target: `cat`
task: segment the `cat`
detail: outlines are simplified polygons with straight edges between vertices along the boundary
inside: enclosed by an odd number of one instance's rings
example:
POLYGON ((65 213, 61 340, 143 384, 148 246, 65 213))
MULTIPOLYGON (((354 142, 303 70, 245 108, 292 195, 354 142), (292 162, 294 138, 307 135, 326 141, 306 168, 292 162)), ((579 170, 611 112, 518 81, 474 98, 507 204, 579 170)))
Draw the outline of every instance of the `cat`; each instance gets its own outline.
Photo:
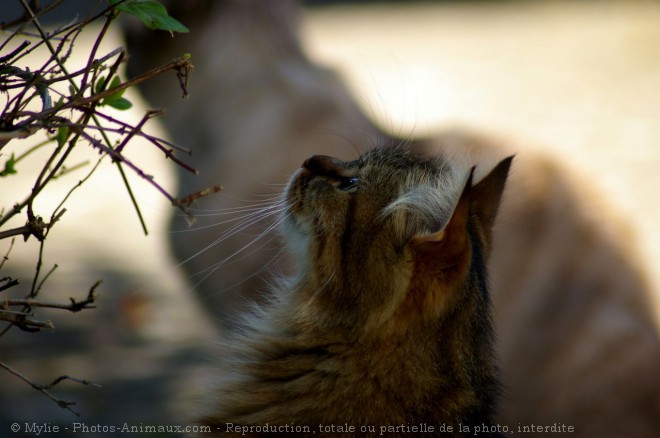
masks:
MULTIPOLYGON (((464 129, 454 129, 414 143, 431 155, 469 154, 470 162, 478 163, 475 180, 502 157, 516 153, 516 166, 507 179, 507 189, 494 227, 489 269, 492 281, 493 316, 503 391, 497 406, 497 422, 503 425, 551 425, 557 421, 574 426, 575 437, 655 437, 660 427, 660 343, 651 294, 625 217, 620 219, 596 189, 561 162, 571 158, 548 156, 492 136, 485 137, 464 129)), ((203 179, 181 178, 181 195, 221 182, 228 192, 202 200, 196 205, 202 212, 245 211, 245 193, 270 193, 268 184, 276 184, 307 157, 317 152, 351 159, 357 149, 394 141, 363 114, 336 73, 312 63, 302 49, 298 34, 299 9, 295 1, 265 2, 246 0, 236 2, 198 2, 211 10, 195 15, 194 2, 173 2, 170 6, 188 9, 192 16, 173 9, 172 14, 194 29, 188 41, 179 37, 148 43, 154 32, 138 36, 132 59, 153 66, 158 52, 152 48, 180 44, 179 49, 161 54, 164 61, 185 50, 193 53, 196 68, 190 80, 191 96, 186 102, 158 102, 170 110, 168 125, 177 141, 194 148, 203 179)), ((172 244, 202 303, 225 333, 233 330, 232 316, 247 309, 246 302, 262 299, 269 284, 260 273, 269 270, 278 249, 235 233, 218 244, 217 217, 200 216, 200 229, 172 235, 172 244), (228 259, 232 266, 220 267, 219 263, 228 259)), ((172 95, 155 86, 147 96, 162 99, 172 95)), ((185 222, 174 220, 173 230, 185 229, 185 222)), ((252 216, 246 219, 266 221, 269 216, 252 216)))
POLYGON ((503 159, 484 179, 472 186, 473 175, 441 157, 424 157, 404 145, 376 148, 350 162, 319 155, 308 158, 290 180, 284 194, 285 240, 294 254, 296 273, 275 290, 272 303, 247 319, 241 334, 226 342, 224 373, 212 396, 203 423, 218 431, 231 432, 239 427, 289 424, 307 428, 310 435, 321 425, 347 425, 357 432, 371 426, 378 430, 399 425, 423 424, 431 436, 442 426, 456 432, 481 428, 491 434, 497 387, 486 264, 492 239, 491 233, 512 158, 503 159))
POLYGON ((168 59, 180 48, 200 54, 213 47, 213 54, 197 61, 188 85, 190 97, 183 101, 174 93, 162 93, 162 89, 176 84, 171 77, 159 77, 145 86, 144 91, 150 101, 168 109, 165 119, 177 144, 190 146, 194 154, 185 161, 201 171, 199 177, 180 170, 178 191, 181 197, 207 187, 222 185, 223 192, 215 196, 200 199, 193 207, 197 221, 192 230, 181 216, 172 217, 170 243, 176 258, 181 261, 203 305, 223 330, 231 330, 235 319, 245 307, 246 300, 259 299, 269 288, 270 271, 286 269, 279 245, 268 237, 258 238, 269 222, 263 218, 247 215, 276 194, 272 187, 282 183, 291 170, 316 151, 346 159, 353 157, 356 151, 353 146, 385 144, 388 140, 367 121, 334 72, 320 68, 304 58, 294 32, 298 25, 297 3, 285 0, 265 4, 260 1, 171 2, 172 15, 191 26, 211 18, 213 24, 204 26, 205 30, 152 42, 159 34, 145 32, 129 37, 132 49, 140 55, 131 58, 132 65, 139 70, 158 63, 154 58, 160 55, 168 59), (254 28, 269 34, 267 38, 253 39, 249 34, 254 28), (168 51, 143 50, 147 47, 172 48, 168 51), (226 38, 219 38, 215 29, 221 29, 226 38), (239 233, 223 232, 239 228, 239 233), (224 60, 232 60, 228 68, 224 60))
POLYGON ((418 141, 418 147, 432 153, 449 155, 458 150, 461 156, 484 163, 483 167, 516 149, 516 165, 507 182, 507 188, 493 231, 493 245, 489 268, 492 283, 493 315, 504 391, 498 406, 498 423, 517 429, 518 425, 552 425, 559 422, 573 427, 572 437, 654 437, 660 428, 660 373, 656 370, 660 359, 660 340, 652 306, 651 290, 641 270, 633 244, 634 238, 625 221, 580 177, 551 158, 529 153, 491 138, 463 132, 447 132, 425 141, 418 141))

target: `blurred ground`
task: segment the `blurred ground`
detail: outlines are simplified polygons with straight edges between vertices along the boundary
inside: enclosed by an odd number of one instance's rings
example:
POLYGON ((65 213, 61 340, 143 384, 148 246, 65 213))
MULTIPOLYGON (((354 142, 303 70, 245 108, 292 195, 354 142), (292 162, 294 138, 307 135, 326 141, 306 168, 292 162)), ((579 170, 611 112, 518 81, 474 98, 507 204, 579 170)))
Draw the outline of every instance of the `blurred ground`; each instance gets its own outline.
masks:
MULTIPOLYGON (((386 128, 404 134, 423 134, 444 126, 469 126, 514 139, 524 148, 541 149, 567 163, 590 184, 603 187, 618 213, 633 224, 641 251, 640 260, 658 292, 660 283, 660 205, 656 192, 660 187, 660 67, 660 4, 653 2, 499 2, 325 7, 306 10, 302 37, 313 59, 340 70, 367 112, 386 128)), ((49 284, 60 290, 49 297, 81 296, 97 278, 105 279, 98 310, 78 315, 48 314, 58 327, 56 332, 31 335, 13 330, 0 340, 3 360, 40 383, 65 373, 103 383, 102 389, 82 388, 67 382, 56 395, 77 400, 85 421, 101 424, 120 421, 171 423, 184 408, 176 398, 198 378, 212 371, 203 346, 211 342, 210 331, 167 252, 165 223, 170 211, 165 200, 136 181, 137 196, 150 224, 150 237, 143 236, 115 169, 110 165, 76 195, 48 245, 47 264, 58 263, 61 267, 49 284)), ((13 420, 69 422, 79 421, 13 377, 3 374, 0 392, 0 436, 13 420)), ((168 187, 173 187, 172 164, 136 145, 135 152, 168 187)), ((35 260, 16 245, 8 269, 29 278, 35 260)), ((5 186, 0 190, 2 205, 13 202, 5 186)), ((7 242, 0 242, 2 255, 7 242)))

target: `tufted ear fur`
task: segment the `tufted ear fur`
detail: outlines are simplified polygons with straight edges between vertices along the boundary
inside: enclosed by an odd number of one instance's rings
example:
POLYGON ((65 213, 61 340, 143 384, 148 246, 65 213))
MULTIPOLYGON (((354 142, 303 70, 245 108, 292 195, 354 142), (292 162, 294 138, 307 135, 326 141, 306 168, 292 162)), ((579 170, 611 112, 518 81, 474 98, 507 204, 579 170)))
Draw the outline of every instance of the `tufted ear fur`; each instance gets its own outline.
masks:
POLYGON ((452 214, 450 219, 442 229, 430 234, 416 235, 411 239, 411 243, 416 250, 423 252, 433 250, 440 257, 448 262, 466 249, 468 220, 472 217, 478 228, 477 232, 481 235, 488 250, 491 242, 491 230, 495 220, 513 157, 512 156, 503 160, 485 177, 477 185, 472 186, 474 166, 471 170, 469 176, 452 214))
POLYGON ((449 220, 442 229, 430 234, 420 234, 415 236, 410 240, 414 250, 419 254, 428 254, 432 253, 434 261, 440 265, 451 264, 458 254, 464 251, 467 241, 467 227, 470 209, 470 203, 474 166, 471 170, 464 187, 449 220))

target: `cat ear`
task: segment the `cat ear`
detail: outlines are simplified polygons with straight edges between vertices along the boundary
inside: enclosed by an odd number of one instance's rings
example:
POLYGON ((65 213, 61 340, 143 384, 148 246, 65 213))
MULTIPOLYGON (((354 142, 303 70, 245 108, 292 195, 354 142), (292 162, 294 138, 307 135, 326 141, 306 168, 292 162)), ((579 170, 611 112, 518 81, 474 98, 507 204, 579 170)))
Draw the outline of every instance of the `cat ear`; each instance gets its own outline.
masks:
POLYGON ((421 234, 414 236, 411 240, 412 245, 417 246, 443 242, 443 253, 454 254, 464 249, 467 239, 467 224, 470 216, 475 217, 486 241, 486 245, 490 246, 491 236, 491 230, 497 214, 513 157, 513 155, 503 160, 485 177, 477 185, 472 186, 474 166, 471 170, 464 187, 452 214, 446 225, 437 231, 429 234, 421 234))
MULTIPOLYGON (((489 237, 501 202, 502 196, 512 161, 514 157, 510 156, 499 162, 491 172, 472 188, 471 197, 471 212, 478 220, 483 232, 489 237)), ((490 237, 487 242, 490 243, 490 237)))
POLYGON ((444 248, 449 247, 458 248, 464 245, 466 238, 466 232, 468 219, 470 212, 470 201, 471 197, 473 173, 475 168, 473 167, 470 172, 460 196, 456 204, 449 220, 440 230, 429 234, 418 234, 411 239, 411 244, 415 246, 427 246, 430 244, 436 244, 442 242, 444 248))

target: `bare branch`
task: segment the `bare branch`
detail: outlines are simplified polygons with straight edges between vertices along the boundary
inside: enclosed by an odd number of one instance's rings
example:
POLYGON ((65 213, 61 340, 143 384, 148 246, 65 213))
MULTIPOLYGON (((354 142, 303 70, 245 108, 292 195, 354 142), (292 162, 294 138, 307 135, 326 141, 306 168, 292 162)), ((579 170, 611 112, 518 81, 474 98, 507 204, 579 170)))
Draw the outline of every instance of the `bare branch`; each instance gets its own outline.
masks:
POLYGON ((180 198, 176 199, 176 205, 184 205, 188 207, 194 202, 199 199, 224 190, 222 186, 213 186, 202 190, 180 198))
POLYGON ((72 381, 84 385, 95 386, 93 387, 101 388, 101 385, 84 379, 80 379, 76 378, 66 375, 62 375, 55 379, 50 384, 44 385, 37 385, 42 389, 49 389, 55 386, 61 382, 65 380, 72 381))
POLYGON ((6 63, 16 56, 18 53, 22 52, 25 48, 31 44, 29 41, 25 41, 18 46, 18 47, 8 54, 4 56, 0 57, 0 63, 6 63))
POLYGON ((90 164, 89 159, 84 161, 76 164, 70 167, 63 165, 60 171, 55 175, 54 175, 53 179, 56 179, 73 172, 77 170, 87 166, 90 164))
POLYGON ((79 180, 77 184, 72 187, 61 201, 59 205, 55 208, 53 213, 53 217, 60 215, 60 212, 67 211, 63 206, 67 200, 73 193, 75 191, 79 188, 93 175, 100 164, 104 157, 104 156, 100 157, 92 168, 83 179, 79 180))
MULTIPOLYGON (((137 85, 143 82, 170 70, 174 70, 186 72, 192 70, 192 64, 187 56, 183 56, 175 59, 161 66, 155 68, 145 73, 139 75, 113 88, 97 93, 92 96, 85 98, 72 100, 63 105, 60 110, 82 107, 101 100, 118 92, 137 85)), ((45 111, 46 115, 48 115, 49 111, 45 111)))
POLYGON ((1 279, 0 278, 0 282, 4 282, 7 283, 1 286, 0 287, 0 292, 1 292, 15 286, 19 284, 19 282, 17 279, 13 279, 10 277, 5 277, 1 279))
MULTIPOLYGON (((130 184, 127 178, 121 162, 120 160, 115 161, 121 177, 128 194, 133 205, 143 230, 145 236, 148 235, 148 229, 140 208, 136 198, 135 197, 130 184)), ((143 175, 152 182, 153 182, 153 177, 150 175, 143 175)), ((134 166, 133 169, 140 169, 134 166)), ((121 156, 120 153, 116 155, 121 156)))
MULTIPOLYGON (((213 187, 176 200, 147 172, 124 156, 123 151, 134 137, 144 137, 178 165, 193 173, 197 171, 177 158, 174 151, 191 152, 165 140, 145 133, 143 129, 149 119, 162 111, 148 111, 138 124, 128 124, 101 113, 96 109, 105 104, 121 109, 117 102, 123 91, 170 70, 176 73, 183 95, 187 97, 187 78, 193 67, 188 55, 178 58, 117 85, 117 72, 126 55, 122 47, 100 57, 99 48, 113 19, 117 16, 114 4, 110 4, 99 14, 66 25, 47 33, 38 20, 41 13, 60 4, 64 0, 52 0, 42 8, 39 1, 19 0, 24 10, 23 16, 9 24, 0 24, 0 32, 10 26, 19 26, 0 45, 0 52, 11 44, 18 46, 0 57, 0 91, 6 94, 6 105, 0 111, 0 150, 11 141, 28 137, 38 131, 47 130, 49 139, 41 144, 16 152, 7 163, 6 176, 14 173, 17 162, 37 150, 43 157, 42 167, 38 168, 29 194, 6 209, 0 207, 0 228, 15 216, 26 211, 27 220, 23 226, 0 231, 0 239, 11 238, 10 248, 0 263, 1 269, 9 258, 16 236, 35 237, 39 242, 38 255, 25 297, 0 300, 0 320, 8 323, 0 332, 0 337, 14 327, 25 331, 34 332, 53 327, 53 322, 36 318, 32 309, 48 308, 74 312, 96 308, 96 289, 100 282, 94 284, 84 299, 65 302, 41 300, 39 296, 45 284, 57 268, 56 264, 45 273, 44 247, 47 236, 66 210, 64 205, 74 191, 90 178, 105 157, 109 157, 117 165, 146 234, 146 225, 125 174, 124 165, 154 187, 191 219, 186 206, 203 196, 220 191, 221 187, 213 187), (53 180, 85 164, 70 165, 70 154, 83 139, 102 155, 84 178, 74 185, 50 214, 49 223, 46 214, 35 211, 38 206, 36 199, 53 180), (105 15, 103 26, 93 43, 84 68, 69 73, 67 66, 76 42, 85 26, 105 15), (48 51, 39 65, 31 70, 15 63, 44 48, 48 51), (38 37, 35 43, 15 41, 20 34, 38 37), (27 33, 28 25, 36 28, 37 33, 27 33), (119 135, 118 141, 110 137, 111 132, 119 135), (68 94, 61 86, 70 84, 68 94)), ((60 406, 78 415, 71 407, 75 403, 57 398, 47 391, 65 380, 71 380, 81 384, 99 386, 64 374, 46 385, 38 385, 1 361, 1 367, 44 394, 60 406)), ((0 280, 0 293, 20 284, 18 280, 4 275, 0 280)))
POLYGON ((9 260, 9 255, 11 252, 13 248, 15 241, 16 240, 12 238, 10 245, 7 251, 3 257, 2 261, 0 263, 0 268, 1 270, 5 263, 5 262, 9 260))
MULTIPOLYGON (((102 65, 109 60, 125 52, 124 48, 120 47, 115 49, 102 57, 94 61, 91 67, 87 66, 69 74, 62 75, 58 75, 50 79, 44 78, 41 79, 41 84, 50 85, 75 78, 89 72, 93 68, 102 65)), ((25 82, 18 82, 12 85, 5 85, 0 88, 0 90, 8 90, 16 88, 21 88, 25 87, 25 82)))
MULTIPOLYGON (((146 139, 158 148, 165 154, 166 158, 173 160, 177 165, 198 176, 199 171, 180 160, 174 155, 173 150, 177 150, 185 153, 189 155, 192 154, 190 150, 177 145, 169 141, 151 135, 141 131, 135 134, 146 139)), ((116 129, 105 127, 105 131, 125 133, 125 129, 133 129, 131 125, 120 120, 114 118, 100 111, 96 111, 96 115, 110 122, 121 126, 123 128, 116 129)), ((162 114, 161 110, 156 110, 160 113, 158 115, 162 114)), ((93 127, 88 126, 88 129, 93 127)))
POLYGON ((73 298, 70 298, 72 304, 65 304, 49 302, 45 302, 33 299, 9 299, 0 301, 0 306, 19 306, 48 308, 66 310, 74 313, 86 309, 92 309, 97 307, 90 304, 95 302, 96 296, 93 296, 77 303, 73 298))
MULTIPOLYGON (((58 265, 55 265, 46 275, 34 292, 30 294, 28 298, 24 299, 8 299, 0 301, 0 319, 11 323, 0 333, 0 337, 4 335, 12 326, 17 326, 20 330, 33 332, 38 331, 44 328, 54 328, 52 322, 48 321, 41 321, 27 318, 33 316, 29 311, 35 307, 65 310, 74 313, 84 310, 97 308, 94 304, 97 298, 96 291, 97 287, 101 284, 100 280, 94 283, 90 289, 86 298, 80 301, 70 298, 70 304, 46 302, 34 299, 45 281, 58 265), (11 306, 22 306, 22 310, 18 311, 10 310, 11 306)), ((38 273, 35 277, 35 282, 38 275, 38 273)))
POLYGON ((34 278, 33 285, 31 289, 30 297, 36 297, 39 293, 47 280, 55 271, 59 267, 55 263, 52 268, 48 271, 41 281, 37 284, 36 282, 39 277, 40 268, 42 264, 43 250, 43 246, 44 242, 43 239, 40 243, 40 250, 39 257, 37 265, 37 272, 34 278))
POLYGON ((3 310, 0 309, 0 320, 9 322, 13 325, 24 331, 32 332, 39 331, 44 328, 54 329, 54 325, 49 321, 43 321, 31 319, 28 319, 29 314, 22 312, 3 310))
MULTIPOLYGON (((32 73, 32 72, 9 65, 2 65, 0 68, 0 72, 3 76, 7 76, 11 75, 23 79, 25 82, 19 86, 24 87, 34 87, 37 91, 42 100, 42 111, 48 111, 52 106, 51 98, 47 88, 39 74, 32 73)), ((7 87, 1 87, 5 89, 7 87)))
POLYGON ((108 147, 101 142, 83 131, 81 134, 88 142, 112 158, 114 161, 122 163, 126 165, 130 168, 138 175, 154 187, 174 205, 179 207, 186 215, 191 216, 189 211, 184 206, 179 204, 176 199, 159 184, 155 180, 153 176, 147 174, 141 169, 121 154, 114 149, 108 147))
POLYGON ((47 385, 39 385, 32 382, 26 377, 3 362, 0 361, 0 367, 22 380, 38 391, 42 393, 55 402, 59 406, 64 409, 68 410, 78 417, 81 415, 70 407, 76 404, 75 402, 59 399, 51 394, 48 390, 54 386, 65 380, 69 380, 86 385, 90 385, 100 387, 100 385, 89 382, 89 381, 72 378, 66 375, 59 377, 49 384, 47 385))
POLYGON ((48 223, 45 223, 41 217, 36 217, 29 221, 24 226, 3 231, 0 232, 0 240, 5 238, 22 235, 26 241, 30 236, 34 236, 38 240, 43 240, 47 231, 59 220, 66 210, 63 210, 48 223))
MULTIPOLYGON (((84 90, 86 87, 89 73, 92 69, 92 65, 94 64, 94 59, 98 50, 100 44, 105 34, 106 34, 110 24, 114 18, 114 15, 108 15, 104 23, 99 35, 96 39, 92 48, 90 52, 88 61, 86 69, 82 79, 80 88, 84 90)), ((109 82, 111 74, 106 77, 106 80, 104 84, 104 88, 109 82)), ((120 55, 120 58, 123 58, 123 51, 120 55)))
POLYGON ((16 236, 21 235, 26 239, 31 233, 30 227, 26 225, 27 226, 24 226, 3 231, 0 232, 0 239, 2 239, 16 236))
POLYGON ((126 145, 137 133, 141 131, 146 122, 153 117, 160 115, 163 113, 161 110, 150 110, 146 112, 146 113, 137 125, 131 129, 129 133, 124 137, 122 141, 115 149, 116 153, 121 153, 126 145))

